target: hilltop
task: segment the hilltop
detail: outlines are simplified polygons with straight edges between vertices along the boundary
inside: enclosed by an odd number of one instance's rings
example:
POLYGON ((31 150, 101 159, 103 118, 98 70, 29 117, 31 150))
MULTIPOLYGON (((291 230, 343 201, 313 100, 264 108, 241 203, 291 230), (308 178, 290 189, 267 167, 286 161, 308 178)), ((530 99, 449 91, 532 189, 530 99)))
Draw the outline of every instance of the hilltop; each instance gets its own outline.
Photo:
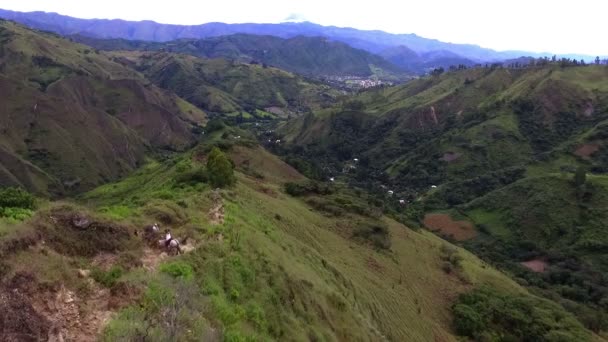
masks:
POLYGON ((456 241, 513 274, 520 282, 557 301, 576 314, 588 326, 597 331, 608 329, 602 298, 608 295, 605 285, 605 241, 601 228, 608 218, 602 208, 607 205, 606 170, 606 137, 604 133, 608 117, 608 68, 604 66, 568 66, 555 64, 523 68, 479 68, 459 70, 419 79, 402 86, 366 92, 334 109, 327 109, 287 123, 279 130, 278 137, 293 143, 277 151, 298 166, 311 162, 308 172, 315 176, 343 178, 352 185, 375 192, 388 209, 409 223, 426 226, 452 241, 456 241))

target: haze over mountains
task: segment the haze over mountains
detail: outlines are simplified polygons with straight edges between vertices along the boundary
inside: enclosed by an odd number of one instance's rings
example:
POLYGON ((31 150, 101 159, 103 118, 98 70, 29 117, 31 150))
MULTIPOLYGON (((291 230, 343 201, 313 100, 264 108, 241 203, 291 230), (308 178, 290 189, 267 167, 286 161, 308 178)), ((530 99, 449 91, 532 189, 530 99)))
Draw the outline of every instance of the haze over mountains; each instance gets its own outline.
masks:
MULTIPOLYGON (((392 34, 380 31, 369 31, 329 26, 323 26, 308 22, 271 24, 239 24, 209 23, 198 25, 181 25, 161 24, 151 21, 134 22, 117 19, 80 19, 54 13, 38 12, 20 12, 0 10, 0 17, 20 22, 34 28, 56 32, 63 35, 80 35, 98 38, 119 38, 133 40, 164 42, 180 39, 199 39, 243 33, 255 35, 264 35, 285 38, 292 38, 297 36, 322 37, 345 43, 353 47, 384 56, 389 56, 389 60, 405 69, 417 73, 428 71, 429 67, 446 67, 455 61, 469 65, 503 60, 526 56, 539 57, 547 55, 522 51, 506 51, 500 52, 470 44, 454 44, 421 37, 414 34, 392 34)), ((572 55, 565 55, 562 57, 591 60, 596 56, 572 55)))

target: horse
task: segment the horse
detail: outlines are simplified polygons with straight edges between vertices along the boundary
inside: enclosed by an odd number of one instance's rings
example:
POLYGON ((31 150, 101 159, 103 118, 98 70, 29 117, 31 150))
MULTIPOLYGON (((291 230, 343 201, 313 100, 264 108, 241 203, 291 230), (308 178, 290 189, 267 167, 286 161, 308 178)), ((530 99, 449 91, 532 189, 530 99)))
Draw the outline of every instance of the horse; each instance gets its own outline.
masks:
POLYGON ((183 253, 182 248, 181 250, 180 244, 178 240, 174 238, 173 237, 170 241, 168 247, 166 241, 167 240, 161 239, 163 240, 158 240, 158 243, 161 248, 166 248, 169 255, 178 255, 183 253))

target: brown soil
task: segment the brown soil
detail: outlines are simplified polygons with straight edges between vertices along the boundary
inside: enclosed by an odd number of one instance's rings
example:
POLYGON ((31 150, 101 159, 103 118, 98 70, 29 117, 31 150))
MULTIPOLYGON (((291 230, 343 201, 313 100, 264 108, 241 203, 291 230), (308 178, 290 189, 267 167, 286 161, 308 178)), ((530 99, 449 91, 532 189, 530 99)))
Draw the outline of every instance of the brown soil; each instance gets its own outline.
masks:
POLYGON ((545 272, 546 268, 548 267, 548 263, 546 261, 539 259, 534 259, 525 262, 521 262, 520 264, 534 272, 541 273, 545 272))
POLYGON ((29 301, 29 298, 22 293, 13 289, 4 288, 0 288, 0 341, 14 342, 21 341, 36 341, 45 340, 48 335, 51 328, 51 322, 34 309, 29 301))
POLYGON ((373 256, 368 256, 367 260, 366 261, 368 268, 375 272, 380 273, 382 273, 383 269, 382 265, 378 263, 379 262, 372 257, 373 256))
POLYGON ((278 197, 278 193, 274 190, 273 189, 262 186, 261 185, 258 189, 258 191, 274 198, 276 198, 278 197))
POLYGON ((427 214, 425 217, 423 222, 425 226, 431 230, 440 232, 443 235, 449 236, 458 241, 468 240, 476 236, 476 232, 472 224, 467 221, 456 221, 452 219, 450 215, 437 213, 435 214, 427 214))
POLYGON ((213 203, 213 205, 208 214, 209 220, 212 225, 220 225, 224 223, 224 210, 223 201, 220 192, 216 190, 211 194, 213 203))
POLYGON ((158 249, 146 248, 145 247, 143 255, 141 259, 142 265, 143 268, 149 271, 155 271, 158 267, 162 261, 168 258, 168 254, 165 252, 160 252, 158 249))
POLYGON ((103 252, 96 255, 92 261, 92 265, 96 266, 105 271, 109 270, 117 263, 118 259, 118 255, 110 253, 103 252))
POLYGON ((0 341, 47 341, 51 342, 70 341, 78 341, 91 342, 96 341, 103 328, 110 318, 113 311, 109 308, 110 290, 99 287, 93 280, 89 278, 89 297, 83 298, 74 292, 62 286, 54 288, 37 284, 33 275, 22 273, 15 275, 5 288, 0 289, 0 341))
POLYGON ((579 146, 574 152, 574 154, 580 157, 584 158, 588 158, 594 153, 598 151, 600 147, 597 143, 590 143, 579 146))

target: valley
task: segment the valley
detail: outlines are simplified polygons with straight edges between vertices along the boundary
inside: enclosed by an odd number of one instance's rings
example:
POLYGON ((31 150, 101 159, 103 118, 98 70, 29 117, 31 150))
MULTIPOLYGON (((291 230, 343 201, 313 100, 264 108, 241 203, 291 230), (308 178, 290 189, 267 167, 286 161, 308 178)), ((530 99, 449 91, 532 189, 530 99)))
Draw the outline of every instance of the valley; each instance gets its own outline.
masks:
MULTIPOLYGON (((471 55, 494 52, 475 47, 361 30, 372 37, 354 44, 348 29, 335 29, 332 37, 299 34, 305 23, 274 37, 270 26, 227 26, 215 33, 155 24, 154 39, 138 30, 91 36, 105 21, 77 19, 71 30, 60 15, 53 24, 46 13, 27 25, 0 19, 0 341, 605 341, 608 337, 608 236, 605 230, 608 219, 608 66, 570 59, 526 58, 481 63, 471 55), (408 40, 435 47, 411 49, 399 43, 408 40), (372 46, 373 37, 390 37, 396 41, 372 46)), ((311 33, 326 27, 310 24, 311 33)))

